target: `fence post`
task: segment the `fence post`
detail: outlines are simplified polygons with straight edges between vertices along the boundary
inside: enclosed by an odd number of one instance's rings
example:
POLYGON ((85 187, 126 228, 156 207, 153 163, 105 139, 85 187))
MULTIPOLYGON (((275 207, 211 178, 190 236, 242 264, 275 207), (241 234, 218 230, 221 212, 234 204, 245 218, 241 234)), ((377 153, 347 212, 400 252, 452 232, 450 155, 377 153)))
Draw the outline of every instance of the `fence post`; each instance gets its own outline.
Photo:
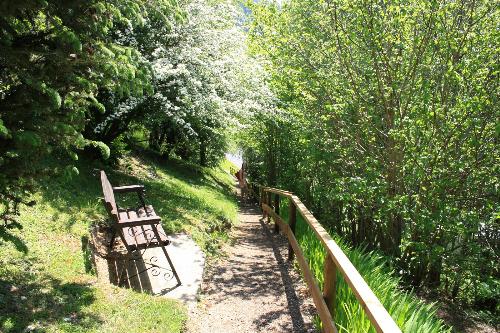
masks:
MULTIPOLYGON (((274 201, 274 210, 277 215, 279 215, 280 211, 280 199, 279 194, 275 194, 274 201)), ((275 233, 278 233, 279 231, 279 226, 276 220, 275 222, 274 229, 275 233)))
POLYGON ((336 273, 337 269, 335 264, 329 253, 327 253, 325 258, 324 269, 324 277, 323 296, 333 319, 334 319, 335 311, 334 306, 335 308, 336 288, 337 278, 336 273))
POLYGON ((259 207, 262 211, 263 215, 264 218, 265 216, 265 212, 262 207, 263 199, 264 192, 262 187, 259 186, 259 207))
MULTIPOLYGON (((295 234, 296 218, 296 207, 294 203, 292 198, 290 196, 289 201, 289 219, 288 223, 292 233, 295 234)), ((292 261, 294 257, 293 247, 289 244, 288 253, 288 261, 292 261)))
MULTIPOLYGON (((270 207, 272 207, 272 197, 271 192, 266 192, 267 194, 267 198, 266 196, 267 201, 267 205, 270 207)), ((270 223, 271 219, 271 218, 270 214, 267 214, 267 223, 270 223)))

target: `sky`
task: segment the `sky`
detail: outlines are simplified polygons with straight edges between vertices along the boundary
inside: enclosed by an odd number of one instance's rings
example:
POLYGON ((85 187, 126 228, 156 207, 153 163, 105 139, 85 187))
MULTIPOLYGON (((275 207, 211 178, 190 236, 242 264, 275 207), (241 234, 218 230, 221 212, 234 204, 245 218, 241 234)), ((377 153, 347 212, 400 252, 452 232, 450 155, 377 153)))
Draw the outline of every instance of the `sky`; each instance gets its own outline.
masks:
POLYGON ((241 168, 243 160, 242 159, 241 153, 235 153, 237 154, 231 153, 226 153, 225 155, 227 159, 233 163, 238 167, 241 168))

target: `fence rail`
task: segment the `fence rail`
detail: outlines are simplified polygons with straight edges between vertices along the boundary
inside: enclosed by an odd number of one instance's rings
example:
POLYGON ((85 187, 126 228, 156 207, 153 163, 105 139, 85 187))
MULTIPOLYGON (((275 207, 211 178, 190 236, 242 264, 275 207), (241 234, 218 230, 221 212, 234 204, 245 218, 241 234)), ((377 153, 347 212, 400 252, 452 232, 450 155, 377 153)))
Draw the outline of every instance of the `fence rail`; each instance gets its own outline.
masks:
POLYGON ((337 332, 334 321, 337 274, 337 270, 347 283, 364 310, 377 332, 389 333, 396 332, 401 332, 397 325, 354 266, 342 250, 297 196, 291 192, 249 183, 249 194, 258 201, 265 217, 274 221, 276 231, 281 230, 287 236, 289 243, 289 260, 293 260, 295 255, 309 289, 323 325, 323 331, 328 333, 337 332), (295 230, 297 210, 311 228, 326 250, 323 292, 319 287, 313 275, 306 259, 295 237, 295 230), (280 197, 286 197, 289 202, 289 220, 287 224, 280 216, 280 197))

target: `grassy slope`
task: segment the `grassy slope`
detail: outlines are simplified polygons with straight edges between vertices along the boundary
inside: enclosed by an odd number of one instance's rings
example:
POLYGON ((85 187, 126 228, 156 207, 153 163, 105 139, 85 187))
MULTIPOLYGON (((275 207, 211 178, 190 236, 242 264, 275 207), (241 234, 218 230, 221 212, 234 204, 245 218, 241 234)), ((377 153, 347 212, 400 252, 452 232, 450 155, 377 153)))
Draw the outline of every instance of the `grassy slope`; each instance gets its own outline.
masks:
MULTIPOLYGON (((80 168, 80 176, 71 181, 55 178, 45 180, 41 191, 33 195, 38 204, 33 207, 23 207, 20 219, 21 229, 0 229, 0 332, 22 332, 28 327, 40 332, 145 332, 179 332, 184 325, 186 314, 184 307, 178 302, 98 283, 95 275, 91 274, 88 257, 83 249, 90 224, 105 219, 105 212, 98 198, 102 196, 99 180, 92 175, 94 167, 82 162, 80 168)), ((172 162, 160 162, 153 156, 134 156, 122 160, 116 171, 108 170, 110 181, 116 185, 141 183, 145 185, 147 198, 164 221, 165 229, 174 232, 184 230, 190 233, 208 254, 216 254, 218 246, 226 236, 226 228, 237 219, 237 204, 231 192, 232 177, 221 168, 208 169, 172 162)), ((225 168, 230 169, 226 162, 225 168)))

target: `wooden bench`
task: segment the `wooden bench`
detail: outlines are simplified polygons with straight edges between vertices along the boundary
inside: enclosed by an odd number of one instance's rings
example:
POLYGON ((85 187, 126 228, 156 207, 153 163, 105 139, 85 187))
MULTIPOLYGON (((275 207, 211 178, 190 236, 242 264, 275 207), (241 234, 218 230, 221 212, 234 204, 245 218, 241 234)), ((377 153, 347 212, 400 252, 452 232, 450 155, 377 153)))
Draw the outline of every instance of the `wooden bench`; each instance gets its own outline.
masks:
MULTIPOLYGON (((138 260, 147 248, 161 247, 170 267, 170 269, 177 281, 177 287, 181 284, 180 280, 169 256, 166 248, 170 243, 162 226, 160 217, 155 212, 151 205, 146 205, 144 197, 144 186, 140 185, 131 185, 127 186, 113 187, 109 181, 105 172, 101 170, 100 175, 104 198, 103 202, 111 220, 111 224, 113 232, 109 245, 109 250, 113 250, 116 235, 118 235, 123 243, 127 251, 127 255, 126 260, 138 260), (130 208, 124 209, 117 206, 115 199, 115 194, 126 194, 129 193, 134 193, 138 195, 139 206, 136 208, 130 208)), ((145 269, 128 278, 134 277, 149 269, 153 268, 156 270, 160 268, 167 269, 151 262, 145 262, 145 269)), ((126 265, 125 263, 118 277, 118 284, 120 284, 126 265)))

